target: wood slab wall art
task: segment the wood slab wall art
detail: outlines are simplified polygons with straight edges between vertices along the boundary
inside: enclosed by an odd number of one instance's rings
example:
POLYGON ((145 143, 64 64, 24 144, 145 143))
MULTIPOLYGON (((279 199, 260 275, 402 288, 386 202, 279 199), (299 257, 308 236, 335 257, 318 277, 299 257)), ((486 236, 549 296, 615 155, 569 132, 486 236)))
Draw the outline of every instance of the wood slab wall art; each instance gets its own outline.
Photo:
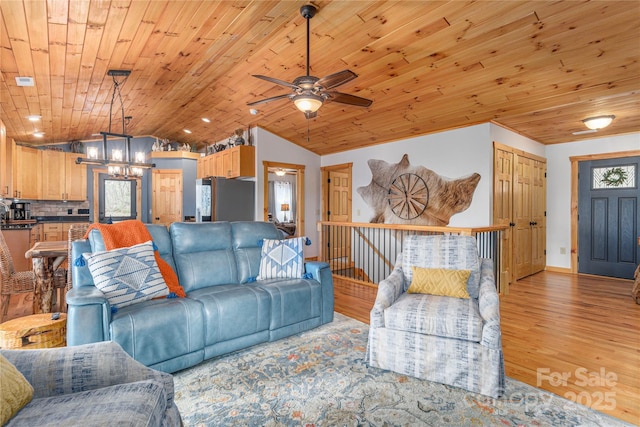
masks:
POLYGON ((481 177, 478 173, 456 179, 446 178, 423 166, 411 166, 407 155, 405 153, 400 162, 396 164, 391 164, 383 160, 369 159, 368 164, 372 174, 371 183, 367 186, 360 187, 356 190, 364 200, 374 211, 374 215, 370 222, 375 223, 425 225, 445 226, 449 224, 451 216, 467 209, 471 204, 474 192, 481 177))

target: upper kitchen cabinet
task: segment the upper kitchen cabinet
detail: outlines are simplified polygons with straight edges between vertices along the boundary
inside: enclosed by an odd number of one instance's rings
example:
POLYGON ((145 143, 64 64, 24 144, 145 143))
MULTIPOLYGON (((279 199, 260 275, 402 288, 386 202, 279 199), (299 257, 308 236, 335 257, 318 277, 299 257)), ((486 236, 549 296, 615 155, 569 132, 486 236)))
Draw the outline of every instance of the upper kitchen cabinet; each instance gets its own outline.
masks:
POLYGON ((77 157, 77 153, 67 153, 59 151, 46 150, 42 152, 41 170, 42 176, 42 186, 41 199, 48 200, 83 201, 87 198, 86 184, 87 178, 85 165, 74 163, 77 157))
POLYGON ((197 177, 201 178, 213 176, 228 178, 249 177, 255 177, 255 146, 242 145, 226 149, 218 152, 198 159, 197 177))
POLYGON ((227 178, 248 177, 255 177, 255 147, 251 146, 241 145, 226 150, 217 154, 222 157, 222 170, 216 168, 216 176, 219 176, 227 178))
POLYGON ((40 199, 42 185, 41 168, 37 166, 41 164, 42 151, 37 149, 24 146, 15 145, 15 158, 13 174, 13 180, 14 186, 13 197, 20 199, 28 199, 35 200, 40 199))
POLYGON ((13 166, 15 154, 15 147, 16 145, 14 140, 6 137, 6 129, 4 124, 0 119, 0 198, 10 198, 14 196, 13 189, 13 166))

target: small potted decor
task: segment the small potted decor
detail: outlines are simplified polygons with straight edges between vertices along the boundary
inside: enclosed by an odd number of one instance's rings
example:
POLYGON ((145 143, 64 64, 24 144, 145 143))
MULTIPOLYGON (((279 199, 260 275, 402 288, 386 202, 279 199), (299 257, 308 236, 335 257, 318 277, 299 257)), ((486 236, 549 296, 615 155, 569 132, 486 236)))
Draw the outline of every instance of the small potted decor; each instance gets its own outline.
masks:
POLYGON ((243 137, 244 131, 242 128, 239 128, 235 130, 234 135, 232 138, 233 142, 233 145, 237 146, 240 145, 244 145, 245 141, 243 137))

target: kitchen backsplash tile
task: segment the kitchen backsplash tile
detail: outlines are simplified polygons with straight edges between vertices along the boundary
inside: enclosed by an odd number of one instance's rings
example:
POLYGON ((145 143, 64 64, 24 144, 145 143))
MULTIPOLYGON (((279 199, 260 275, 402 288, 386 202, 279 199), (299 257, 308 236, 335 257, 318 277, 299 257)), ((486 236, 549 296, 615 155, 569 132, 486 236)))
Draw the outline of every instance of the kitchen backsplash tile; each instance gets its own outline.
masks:
POLYGON ((90 201, 76 202, 41 201, 31 201, 31 213, 32 217, 39 217, 43 216, 47 217, 52 216, 58 216, 77 215, 81 214, 80 210, 87 213, 90 205, 90 201), (71 210, 71 214, 69 214, 69 210, 71 210))

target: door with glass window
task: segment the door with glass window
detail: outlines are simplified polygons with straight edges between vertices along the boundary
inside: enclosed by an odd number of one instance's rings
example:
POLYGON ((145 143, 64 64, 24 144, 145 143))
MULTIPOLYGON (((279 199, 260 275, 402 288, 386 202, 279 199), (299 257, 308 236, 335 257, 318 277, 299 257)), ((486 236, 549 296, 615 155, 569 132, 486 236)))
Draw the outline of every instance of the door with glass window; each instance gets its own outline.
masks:
POLYGON ((115 178, 102 173, 99 176, 99 207, 98 222, 103 223, 109 223, 131 219, 135 219, 138 217, 137 206, 137 190, 138 183, 136 179, 127 179, 115 178))
POLYGON ((635 270, 640 261, 638 241, 639 233, 640 212, 638 206, 640 195, 638 184, 638 171, 640 167, 640 157, 630 157, 579 162, 578 245, 578 272, 581 273, 632 279, 635 270))

